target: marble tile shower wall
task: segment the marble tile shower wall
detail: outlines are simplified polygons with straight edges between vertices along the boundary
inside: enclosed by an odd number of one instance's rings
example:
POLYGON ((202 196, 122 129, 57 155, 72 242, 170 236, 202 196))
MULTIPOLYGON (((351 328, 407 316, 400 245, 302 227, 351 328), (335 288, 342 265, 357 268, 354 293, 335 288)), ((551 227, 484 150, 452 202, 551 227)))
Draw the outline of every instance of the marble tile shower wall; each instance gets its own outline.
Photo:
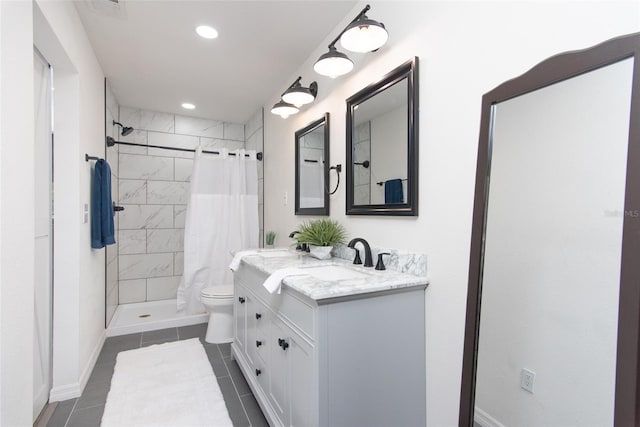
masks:
MULTIPOLYGON (((246 149, 251 150, 255 150, 258 152, 264 152, 263 133, 263 110, 262 108, 255 113, 245 125, 246 149)), ((259 218, 259 224, 260 234, 259 238, 260 246, 264 247, 264 201, 263 197, 264 193, 264 185, 263 162, 258 162, 258 182, 259 218)))
POLYGON ((306 160, 311 161, 324 162, 323 156, 324 152, 324 133, 317 130, 306 135, 302 139, 302 146, 300 152, 301 160, 304 161, 306 160))
MULTIPOLYGON (((106 322, 109 323, 114 314, 119 302, 118 275, 118 244, 106 246, 107 267, 106 280, 106 322)), ((118 120, 119 110, 118 102, 110 86, 107 81, 105 104, 105 127, 106 135, 117 139, 118 128, 113 126, 113 120, 118 120)), ((118 157, 118 145, 106 148, 106 159, 111 168, 112 174, 112 198, 115 202, 119 199, 118 188, 119 159, 118 157)), ((114 222, 116 233, 119 225, 119 213, 114 216, 114 222)))
MULTIPOLYGON (((119 145, 118 203, 126 208, 120 215, 118 239, 118 260, 119 300, 120 304, 175 298, 183 269, 183 249, 185 218, 193 160, 193 153, 147 147, 136 147, 119 145)), ((130 108, 121 106, 119 112, 120 122, 135 129, 133 133, 118 140, 149 145, 167 146, 194 149, 200 144, 206 150, 225 148, 232 150, 245 147, 245 125, 130 108)))
MULTIPOLYGON (((354 205, 367 205, 371 203, 371 168, 365 168, 356 164, 354 167, 354 205)), ((356 138, 354 152, 354 162, 362 162, 371 160, 371 147, 370 126, 371 122, 368 121, 359 125, 356 129, 356 138)))

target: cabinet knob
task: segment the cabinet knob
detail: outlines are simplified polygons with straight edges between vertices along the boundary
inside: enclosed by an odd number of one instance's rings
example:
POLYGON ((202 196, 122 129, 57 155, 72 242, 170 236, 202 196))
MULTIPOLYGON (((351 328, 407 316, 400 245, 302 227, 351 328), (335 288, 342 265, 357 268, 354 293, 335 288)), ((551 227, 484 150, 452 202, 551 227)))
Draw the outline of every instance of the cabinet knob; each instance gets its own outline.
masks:
POLYGON ((239 302, 242 304, 244 304, 246 300, 245 299, 244 297, 238 297, 239 302))
POLYGON ((260 340, 256 340, 256 347, 260 347, 262 345, 262 341, 260 340))
POLYGON ((278 345, 284 350, 286 350, 289 346, 289 344, 283 339, 279 338, 278 341, 278 345))
POLYGON ((261 370, 259 369, 255 369, 255 372, 256 376, 262 375, 261 374, 261 370))
POLYGON ((255 316, 257 320, 261 318, 262 316, 262 314, 258 313, 256 313, 255 316))

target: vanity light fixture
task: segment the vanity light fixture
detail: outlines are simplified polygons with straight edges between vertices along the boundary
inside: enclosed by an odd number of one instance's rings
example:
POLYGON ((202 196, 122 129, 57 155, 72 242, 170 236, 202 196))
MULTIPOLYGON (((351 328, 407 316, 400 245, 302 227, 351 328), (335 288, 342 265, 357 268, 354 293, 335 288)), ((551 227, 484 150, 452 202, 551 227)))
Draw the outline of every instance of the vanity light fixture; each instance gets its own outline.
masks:
POLYGON ((273 106, 271 112, 280 116, 285 119, 294 114, 298 113, 301 106, 313 102, 317 96, 318 86, 316 82, 312 82, 308 88, 302 86, 300 82, 302 77, 300 76, 293 82, 281 96, 281 100, 273 106))
POLYGON ((201 37, 207 39, 214 39, 218 37, 218 32, 213 27, 205 25, 201 25, 197 27, 196 26, 195 32, 201 37))
POLYGON ((302 86, 300 82, 302 77, 300 75, 296 80, 282 95, 282 101, 294 105, 298 108, 303 105, 308 104, 314 101, 317 94, 317 82, 312 82, 308 88, 302 86))
POLYGON ((285 102, 281 100, 275 104, 272 108, 271 113, 279 115, 284 119, 288 118, 291 115, 298 113, 299 109, 294 105, 285 102))
POLYGON ((348 57, 348 56, 337 50, 334 45, 337 40, 328 46, 329 50, 328 52, 322 55, 314 65, 314 70, 319 74, 332 78, 336 78, 350 72, 354 66, 353 62, 348 57))
POLYGON ((328 45, 329 51, 321 56, 314 65, 314 70, 319 74, 333 78, 349 73, 353 69, 354 63, 343 53, 338 51, 335 45, 339 39, 343 47, 349 51, 358 52, 368 52, 377 50, 385 44, 388 38, 388 33, 383 24, 370 19, 366 16, 366 12, 370 10, 370 5, 367 5, 336 38, 328 45))
POLYGON ((383 24, 368 18, 365 13, 370 9, 368 5, 352 23, 348 25, 346 29, 341 36, 340 40, 342 47, 349 51, 362 53, 375 51, 384 45, 388 39, 388 33, 383 24))

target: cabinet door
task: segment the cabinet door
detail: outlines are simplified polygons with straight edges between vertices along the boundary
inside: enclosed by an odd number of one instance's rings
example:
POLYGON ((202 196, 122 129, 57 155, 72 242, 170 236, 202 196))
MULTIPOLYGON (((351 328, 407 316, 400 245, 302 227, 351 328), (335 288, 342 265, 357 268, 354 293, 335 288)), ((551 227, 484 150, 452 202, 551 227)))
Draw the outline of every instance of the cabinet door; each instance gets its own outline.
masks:
POLYGON ((288 390, 289 378, 288 355, 289 345, 288 332, 286 327, 281 321, 274 317, 270 322, 270 338, 268 343, 269 365, 270 369, 269 376, 269 385, 268 396, 273 408, 283 425, 289 425, 289 401, 288 390))
POLYGON ((298 427, 318 425, 315 416, 314 403, 315 397, 313 361, 313 348, 305 341, 295 334, 291 332, 289 340, 290 345, 287 350, 289 361, 289 384, 290 406, 290 425, 298 427))
POLYGON ((279 319, 274 319, 270 322, 271 328, 271 339, 269 343, 270 368, 269 397, 273 406, 276 410, 283 425, 288 426, 304 427, 316 425, 314 405, 314 395, 313 347, 300 337, 279 319))
POLYGON ((236 282, 235 288, 234 305, 234 335, 235 343, 242 353, 246 355, 246 332, 247 310, 247 305, 248 293, 245 288, 241 286, 236 282))

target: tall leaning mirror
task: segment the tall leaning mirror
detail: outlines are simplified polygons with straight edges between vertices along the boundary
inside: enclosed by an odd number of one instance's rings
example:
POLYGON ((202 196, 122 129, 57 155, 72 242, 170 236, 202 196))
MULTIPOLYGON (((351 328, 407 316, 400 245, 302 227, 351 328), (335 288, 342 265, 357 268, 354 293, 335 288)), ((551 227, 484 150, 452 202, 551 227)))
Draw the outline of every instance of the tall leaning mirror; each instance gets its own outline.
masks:
POLYGON ((392 71, 381 80, 370 85, 347 99, 346 168, 347 175, 346 210, 347 215, 402 215, 417 216, 418 212, 418 58, 416 57, 392 71))
POLYGON ((326 113, 323 117, 309 124, 295 133, 295 215, 329 215, 329 193, 327 187, 329 180, 329 113, 326 113))
POLYGON ((503 84, 483 96, 473 221, 459 425, 464 427, 523 426, 638 426, 640 422, 638 412, 640 281, 640 76, 637 69, 640 50, 640 35, 634 34, 605 42, 590 49, 562 54, 548 59, 521 76, 503 84))

